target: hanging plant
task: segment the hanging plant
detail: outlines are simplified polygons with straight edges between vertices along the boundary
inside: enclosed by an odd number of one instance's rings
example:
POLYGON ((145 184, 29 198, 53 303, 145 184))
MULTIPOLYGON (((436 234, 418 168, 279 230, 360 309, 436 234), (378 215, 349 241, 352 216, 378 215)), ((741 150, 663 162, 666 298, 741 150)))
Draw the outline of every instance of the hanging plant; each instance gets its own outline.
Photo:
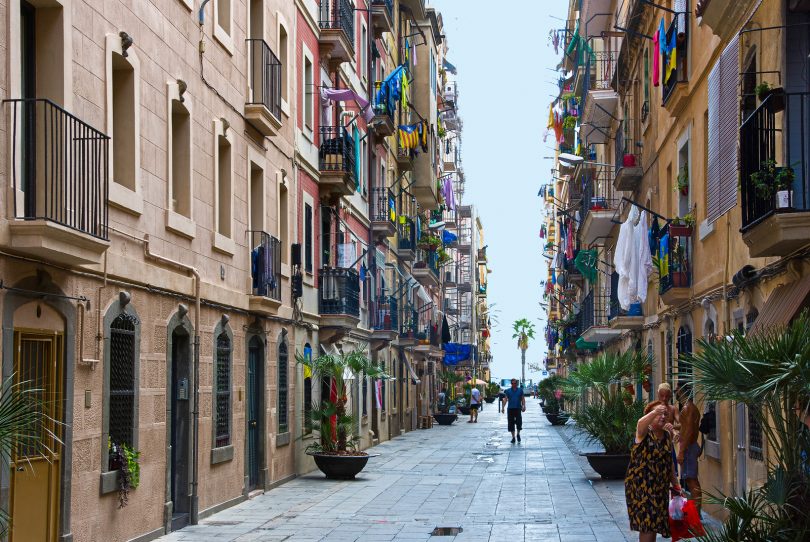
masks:
POLYGON ((108 437, 108 449, 109 453, 110 469, 119 471, 119 509, 125 507, 128 503, 128 495, 129 491, 137 488, 139 484, 140 472, 140 468, 138 460, 140 453, 132 448, 125 444, 119 445, 113 442, 108 437))

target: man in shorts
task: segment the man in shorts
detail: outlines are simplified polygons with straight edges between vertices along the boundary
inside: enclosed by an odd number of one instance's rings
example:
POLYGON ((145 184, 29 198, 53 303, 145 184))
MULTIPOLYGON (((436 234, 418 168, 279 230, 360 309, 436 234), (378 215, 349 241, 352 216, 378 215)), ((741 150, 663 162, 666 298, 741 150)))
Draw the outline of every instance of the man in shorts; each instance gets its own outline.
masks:
POLYGON ((701 487, 698 478, 698 459, 701 450, 698 441, 699 428, 701 414, 693 400, 691 386, 683 383, 678 389, 678 400, 684 405, 680 412, 679 418, 681 423, 680 440, 678 444, 677 462, 681 467, 681 476, 685 481, 685 485, 700 512, 702 501, 701 487))
POLYGON ((518 387, 518 379, 511 379, 511 387, 506 389, 504 393, 505 395, 503 402, 506 408, 508 424, 508 430, 512 436, 511 443, 520 442, 520 432, 522 428, 522 412, 525 412, 525 398, 522 387, 518 387))
POLYGON ((481 395, 479 390, 475 387, 471 388, 470 411, 470 418, 467 423, 477 423, 478 412, 480 407, 481 401, 481 395))

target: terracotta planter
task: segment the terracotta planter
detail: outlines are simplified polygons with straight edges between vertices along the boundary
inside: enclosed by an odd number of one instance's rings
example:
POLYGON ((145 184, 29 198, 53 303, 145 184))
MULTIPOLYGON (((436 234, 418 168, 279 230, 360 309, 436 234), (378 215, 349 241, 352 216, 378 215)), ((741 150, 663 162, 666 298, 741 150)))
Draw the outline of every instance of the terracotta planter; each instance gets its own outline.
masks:
POLYGON ((690 226, 682 225, 670 225, 669 232, 671 237, 691 237, 694 229, 690 226))
POLYGON ((309 453, 314 459, 317 466, 325 475, 327 479, 342 480, 349 480, 354 479, 357 474, 363 470, 369 459, 380 454, 371 455, 367 454, 361 455, 337 455, 318 453, 309 453))
POLYGON ((630 454, 621 454, 615 455, 603 453, 589 453, 583 454, 587 459, 591 467, 595 471, 604 479, 624 479, 630 460, 630 454))
POLYGON ((636 165, 636 156, 632 154, 625 154, 623 157, 623 167, 635 167, 636 165))

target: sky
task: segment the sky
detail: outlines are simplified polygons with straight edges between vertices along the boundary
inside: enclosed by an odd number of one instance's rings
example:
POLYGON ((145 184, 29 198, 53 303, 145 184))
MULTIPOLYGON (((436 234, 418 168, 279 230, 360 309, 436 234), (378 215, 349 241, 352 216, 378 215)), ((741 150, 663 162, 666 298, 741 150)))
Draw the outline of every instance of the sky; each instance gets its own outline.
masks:
POLYGON ((459 113, 464 123, 462 135, 462 161, 466 179, 465 202, 476 206, 484 226, 489 265, 488 300, 493 318, 491 375, 494 379, 520 377, 521 357, 512 333, 512 322, 524 317, 535 323, 535 337, 526 353, 527 377, 538 381, 540 374, 529 372, 528 363, 542 363, 547 349, 544 338, 545 316, 539 304, 542 294, 541 282, 547 277, 547 260, 543 257, 539 231, 542 220, 542 199, 536 195, 540 186, 549 182, 552 163, 554 141, 553 134, 544 143, 550 101, 557 92, 555 68, 560 60, 547 38, 550 29, 562 27, 569 0, 504 0, 496 10, 486 0, 430 0, 429 4, 441 12, 449 48, 448 60, 458 68, 459 113))

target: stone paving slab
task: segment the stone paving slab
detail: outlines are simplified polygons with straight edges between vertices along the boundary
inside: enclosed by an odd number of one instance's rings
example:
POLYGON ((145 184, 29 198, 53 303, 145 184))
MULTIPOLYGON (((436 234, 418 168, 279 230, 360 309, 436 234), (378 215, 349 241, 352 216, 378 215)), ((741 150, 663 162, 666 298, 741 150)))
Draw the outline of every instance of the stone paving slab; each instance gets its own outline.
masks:
POLYGON ((570 427, 551 427, 534 400, 528 400, 521 443, 512 445, 506 429, 506 417, 493 404, 480 413, 478 424, 469 424, 462 418, 453 425, 415 431, 376 446, 373 451, 379 454, 354 481, 326 481, 319 472, 310 473, 159 540, 166 542, 330 541, 335 542, 365 541, 475 541, 624 542, 638 539, 629 530, 622 481, 602 481, 578 454, 589 445, 570 427), (455 536, 430 536, 434 527, 461 527, 464 531, 455 536))

